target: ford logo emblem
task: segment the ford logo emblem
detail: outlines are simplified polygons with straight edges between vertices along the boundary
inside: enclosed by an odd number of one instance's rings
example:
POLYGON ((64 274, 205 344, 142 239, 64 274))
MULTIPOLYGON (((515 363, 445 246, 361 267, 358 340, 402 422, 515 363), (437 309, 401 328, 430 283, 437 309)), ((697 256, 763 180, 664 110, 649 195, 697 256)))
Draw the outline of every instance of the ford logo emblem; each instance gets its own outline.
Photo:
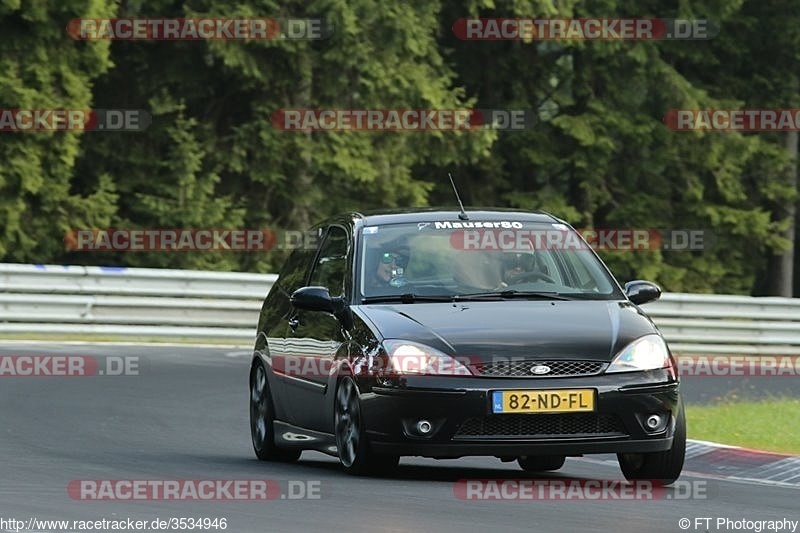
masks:
POLYGON ((551 369, 549 366, 543 365, 537 365, 533 367, 530 370, 532 374, 538 375, 542 375, 550 373, 551 369))

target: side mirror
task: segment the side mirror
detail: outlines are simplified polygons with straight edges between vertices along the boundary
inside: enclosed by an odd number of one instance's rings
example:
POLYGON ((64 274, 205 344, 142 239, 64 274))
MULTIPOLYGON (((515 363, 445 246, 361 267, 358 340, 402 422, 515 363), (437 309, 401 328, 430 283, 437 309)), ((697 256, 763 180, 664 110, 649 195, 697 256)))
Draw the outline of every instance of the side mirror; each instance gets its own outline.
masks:
POLYGON ((290 302, 295 308, 303 310, 314 311, 334 312, 334 302, 327 288, 319 286, 308 286, 295 290, 290 297, 290 302))
POLYGON ((307 286, 296 290, 290 297, 291 304, 296 308, 302 310, 328 312, 334 314, 342 320, 346 329, 349 329, 349 325, 352 320, 348 306, 344 298, 340 297, 331 297, 329 291, 326 287, 316 286, 307 286))
POLYGON ((661 295, 662 292, 660 287, 652 282, 641 280, 636 280, 625 283, 625 293, 629 300, 635 304, 639 305, 657 300, 661 295))

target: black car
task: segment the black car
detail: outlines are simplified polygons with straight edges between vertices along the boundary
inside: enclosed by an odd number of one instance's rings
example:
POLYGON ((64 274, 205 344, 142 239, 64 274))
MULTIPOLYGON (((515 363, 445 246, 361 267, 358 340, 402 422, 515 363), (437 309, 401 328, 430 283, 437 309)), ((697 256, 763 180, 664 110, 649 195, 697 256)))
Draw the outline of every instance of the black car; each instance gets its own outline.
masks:
POLYGON ((548 214, 498 210, 417 210, 373 214, 348 213, 318 225, 307 234, 314 245, 292 252, 262 306, 250 375, 250 413, 252 440, 257 457, 264 460, 296 461, 303 450, 316 450, 339 457, 346 472, 361 474, 395 466, 403 454, 445 459, 479 454, 517 462, 526 471, 557 470, 568 456, 614 452, 627 479, 651 479, 671 483, 680 476, 685 452, 686 428, 676 363, 658 329, 638 305, 659 298, 661 290, 645 280, 628 282, 623 290, 591 248, 570 225, 548 214))

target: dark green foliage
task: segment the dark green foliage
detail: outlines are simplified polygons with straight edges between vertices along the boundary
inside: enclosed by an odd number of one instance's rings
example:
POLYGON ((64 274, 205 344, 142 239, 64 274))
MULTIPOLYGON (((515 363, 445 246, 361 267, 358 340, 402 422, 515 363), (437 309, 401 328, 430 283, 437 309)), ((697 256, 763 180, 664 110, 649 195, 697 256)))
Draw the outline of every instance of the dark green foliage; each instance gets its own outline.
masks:
POLYGON ((716 246, 703 252, 604 252, 602 256, 622 280, 648 277, 671 291, 750 293, 766 277, 766 255, 791 246, 780 234, 789 224, 783 208, 796 197, 783 135, 670 131, 661 120, 670 108, 798 107, 799 8, 791 0, 667 2, 662 0, 471 2, 435 0, 179 1, 56 0, 31 2, 0 0, 0 108, 142 108, 153 116, 153 125, 141 133, 0 133, 0 261, 59 262, 231 270, 276 271, 281 253, 76 253, 66 251, 61 239, 68 228, 303 228, 334 212, 398 206, 454 205, 446 174, 453 171, 467 204, 545 209, 582 228, 704 229, 715 234, 716 246), (457 40, 451 30, 454 19, 476 15, 533 17, 648 16, 715 19, 723 26, 719 37, 707 42, 482 42, 457 40), (334 27, 332 38, 323 41, 81 42, 69 39, 64 28, 71 17, 131 17, 268 16, 325 17, 334 27), (280 108, 470 108, 537 109, 540 124, 527 132, 282 132, 270 125, 270 115, 280 108))

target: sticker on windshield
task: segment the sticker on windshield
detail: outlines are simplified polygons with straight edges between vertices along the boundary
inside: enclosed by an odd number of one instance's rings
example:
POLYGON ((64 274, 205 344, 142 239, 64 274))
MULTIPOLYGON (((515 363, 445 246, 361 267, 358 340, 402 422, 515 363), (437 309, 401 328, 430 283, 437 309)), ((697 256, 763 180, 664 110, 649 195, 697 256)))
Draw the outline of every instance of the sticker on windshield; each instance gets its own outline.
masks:
POLYGON ((514 221, 478 221, 474 222, 468 221, 462 222, 438 221, 434 223, 434 229, 502 229, 520 229, 524 226, 522 222, 514 221))
POLYGON ((368 227, 364 227, 362 230, 362 235, 368 235, 377 234, 379 230, 379 226, 372 226, 368 227))

